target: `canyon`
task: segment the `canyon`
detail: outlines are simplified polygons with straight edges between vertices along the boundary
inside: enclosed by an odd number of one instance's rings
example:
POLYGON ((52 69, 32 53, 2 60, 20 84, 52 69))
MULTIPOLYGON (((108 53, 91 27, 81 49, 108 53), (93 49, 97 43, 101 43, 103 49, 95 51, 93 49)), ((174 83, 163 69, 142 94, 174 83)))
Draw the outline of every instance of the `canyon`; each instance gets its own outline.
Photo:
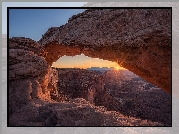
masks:
MULTIPOLYGON (((126 102, 124 106, 120 106, 121 100, 117 104, 111 103, 116 96, 109 95, 104 87, 105 80, 102 75, 97 73, 81 72, 92 77, 84 81, 76 81, 83 76, 77 73, 73 76, 64 75, 62 70, 51 68, 52 63, 64 55, 71 56, 82 54, 93 58, 97 57, 102 59, 116 62, 121 66, 133 72, 148 81, 154 84, 166 92, 171 93, 171 10, 167 9, 137 9, 131 10, 127 9, 115 10, 116 9, 92 10, 89 9, 84 12, 73 16, 69 19, 68 23, 60 27, 53 27, 48 30, 38 42, 29 38, 21 37, 13 37, 8 39, 9 69, 8 87, 9 101, 9 126, 156 126, 171 125, 168 113, 170 112, 169 97, 167 103, 167 120, 160 119, 156 121, 154 118, 160 114, 160 108, 161 101, 158 105, 157 115, 152 114, 146 115, 144 111, 130 113, 135 105, 130 102, 126 102), (69 76, 71 84, 75 84, 74 88, 65 84, 70 81, 65 81, 69 76), (84 84, 79 86, 79 82, 83 82, 84 84), (129 116, 124 115, 125 110, 129 116), (150 115, 153 120, 148 120, 150 115), (144 119, 140 119, 142 113, 144 119), (84 83, 88 81, 92 83, 84 83), (126 110, 126 107, 130 109, 126 110)), ((145 95, 152 93, 145 90, 145 95)), ((137 93, 130 89, 130 91, 136 95, 137 93)), ((159 89, 154 92, 160 94, 159 89)), ((123 94, 121 99, 124 100, 125 95, 123 94)), ((151 105, 148 108, 149 112, 152 108, 151 105)), ((106 83, 108 88, 112 86, 106 83)), ((164 92, 162 96, 167 96, 164 92)), ((114 94, 117 94, 115 89, 114 94)))
POLYGON ((83 69, 77 69, 69 68, 67 69, 53 68, 58 71, 58 75, 59 77, 57 81, 59 97, 63 100, 70 101, 68 100, 79 98, 83 98, 96 106, 103 106, 109 111, 116 111, 128 116, 151 120, 153 121, 160 122, 166 126, 171 126, 171 96, 160 88, 148 82, 131 72, 127 70, 122 70, 116 71, 118 70, 100 71, 94 71, 83 69))

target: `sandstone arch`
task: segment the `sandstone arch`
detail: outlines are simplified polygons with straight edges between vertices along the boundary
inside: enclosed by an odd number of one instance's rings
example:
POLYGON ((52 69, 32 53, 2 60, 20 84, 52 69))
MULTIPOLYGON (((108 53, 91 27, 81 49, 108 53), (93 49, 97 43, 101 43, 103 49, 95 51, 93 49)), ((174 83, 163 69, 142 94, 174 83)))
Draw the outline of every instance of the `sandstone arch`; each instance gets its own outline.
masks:
MULTIPOLYGON (((58 78, 58 71, 50 67, 60 56, 67 55, 75 55, 83 53, 88 56, 92 57, 96 57, 107 60, 114 61, 126 68, 158 86, 170 93, 171 91, 171 69, 171 10, 161 9, 153 10, 155 9, 117 10, 104 10, 88 10, 83 13, 72 17, 66 25, 60 27, 50 28, 38 42, 32 40, 28 38, 21 37, 9 38, 9 63, 8 67, 9 73, 9 83, 8 87, 9 97, 9 118, 10 126, 24 126, 35 125, 33 126, 63 125, 71 122, 75 123, 76 120, 81 121, 75 118, 78 117, 84 117, 80 115, 72 116, 76 113, 76 109, 80 111, 87 108, 86 112, 91 111, 89 115, 94 115, 92 122, 98 118, 99 116, 91 105, 85 100, 78 98, 66 103, 58 102, 57 93, 56 81, 58 78), (68 116, 62 117, 63 113, 71 113, 74 112, 70 118, 70 122, 68 116), (81 108, 81 104, 85 104, 85 106, 81 108)), ((97 125, 102 125, 106 118, 106 111, 104 115, 103 113, 105 110, 101 109, 100 119, 97 125)), ((121 126, 127 124, 122 123, 124 119, 120 119, 118 124, 114 124, 115 120, 111 120, 108 124, 121 126)), ((138 125, 163 125, 159 123, 151 123, 147 121, 144 123, 138 123, 138 125)), ((133 123, 134 118, 128 118, 127 125, 137 125, 133 123)), ((86 121, 86 117, 82 119, 82 124, 91 125, 91 122, 86 121)), ((112 97, 107 95, 104 99, 104 103, 112 97)), ((110 115, 111 119, 116 119, 120 116, 110 115)), ((118 109, 118 105, 117 103, 112 106, 118 109)), ((76 125, 81 125, 78 121, 76 125)), ((100 111, 100 107, 96 107, 100 111)), ((67 124, 71 126, 75 124, 67 124)))
POLYGON ((70 55, 68 56, 78 55, 82 53, 90 57, 96 57, 107 60, 117 62, 121 66, 131 71, 168 92, 171 93, 171 9, 106 9, 102 10, 87 10, 84 12, 73 16, 69 19, 68 23, 60 27, 54 27, 50 28, 38 42, 42 47, 41 54, 45 59, 50 66, 54 62, 60 57, 64 55, 70 55))

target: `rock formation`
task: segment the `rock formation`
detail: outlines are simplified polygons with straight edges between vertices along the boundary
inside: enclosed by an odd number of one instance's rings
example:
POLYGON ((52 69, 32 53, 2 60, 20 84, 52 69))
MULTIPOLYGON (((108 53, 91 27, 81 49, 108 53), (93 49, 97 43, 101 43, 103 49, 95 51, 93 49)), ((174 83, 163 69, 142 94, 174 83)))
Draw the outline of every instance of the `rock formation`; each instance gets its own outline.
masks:
POLYGON ((117 62, 121 66, 131 71, 168 92, 171 93, 171 9, 106 9, 102 10, 100 9, 98 10, 87 10, 84 12, 73 16, 69 19, 68 23, 60 27, 53 27, 49 29, 39 41, 38 43, 44 47, 42 54, 50 65, 54 62, 60 57, 64 55, 75 55, 83 53, 87 56, 92 57, 97 57, 102 59, 117 62))
MULTIPOLYGON (((20 37, 9 38, 9 82, 8 86, 9 92, 9 126, 64 126, 68 125, 80 126, 87 125, 92 126, 127 125, 151 125, 162 125, 162 124, 143 120, 125 117, 119 113, 109 112, 102 110, 98 107, 93 106, 84 100, 71 100, 71 102, 56 102, 62 98, 58 98, 57 93, 56 79, 52 78, 55 74, 57 77, 57 72, 50 67, 60 56, 67 55, 71 56, 83 53, 90 57, 96 57, 107 60, 115 61, 120 65, 130 70, 138 75, 160 87, 170 93, 171 91, 171 33, 171 10, 162 9, 158 10, 152 9, 128 10, 130 9, 110 10, 107 9, 103 10, 88 10, 69 19, 68 23, 60 27, 50 28, 38 42, 36 42, 28 38, 20 37), (73 115, 80 116, 77 118, 73 115), (89 118, 90 114, 93 118, 89 118)), ((92 101, 94 97, 87 98, 92 101)))
POLYGON ((161 124, 156 122, 152 122, 147 120, 143 120, 131 117, 128 117, 114 111, 108 111, 103 107, 97 107, 93 105, 92 105, 87 101, 81 98, 77 98, 79 99, 74 99, 69 102, 62 102, 64 103, 58 102, 59 103, 53 102, 47 102, 33 99, 28 105, 23 106, 23 107, 12 114, 11 114, 9 118, 10 126, 164 126, 161 124))
POLYGON ((10 38, 9 41, 9 114, 10 114, 28 103, 31 99, 38 98, 50 99, 50 90, 48 89, 48 85, 52 84, 55 82, 51 82, 52 76, 53 71, 47 63, 44 58, 38 55, 40 51, 40 45, 34 41, 28 38, 10 38))
POLYGON ((171 95, 159 88, 152 84, 147 82, 143 79, 138 76, 127 70, 114 71, 108 71, 102 72, 83 69, 64 68, 62 69, 57 68, 59 76, 58 81, 58 91, 60 96, 64 95, 67 97, 61 100, 68 100, 78 98, 83 98, 93 104, 97 106, 104 106, 107 110, 111 110, 119 112, 127 116, 138 117, 138 118, 147 119, 158 122, 160 122, 166 126, 171 126, 171 95))
MULTIPOLYGON (((58 72, 54 69, 49 67, 44 58, 40 56, 40 53, 35 52, 32 48, 32 44, 37 45, 35 44, 37 43, 30 39, 26 38, 9 38, 10 45, 9 50, 9 83, 8 87, 9 91, 9 126, 163 126, 163 124, 146 120, 139 119, 125 116, 117 112, 111 111, 107 111, 107 109, 103 107, 98 107, 93 105, 88 102, 94 100, 92 95, 91 100, 86 96, 89 101, 80 98, 74 99, 69 100, 71 101, 59 102, 62 99, 56 95, 58 95, 57 85, 58 81, 58 72), (23 41, 28 47, 24 47, 20 45, 23 41), (29 46, 27 42, 33 43, 29 46), (18 45, 14 45, 16 41, 18 45)), ((40 49, 40 47, 37 47, 36 50, 40 49)), ((100 84, 100 78, 95 80, 99 80, 100 84)), ((101 86, 101 90, 103 89, 101 86)))
POLYGON ((120 104, 116 99, 107 93, 104 87, 105 84, 104 81, 105 78, 103 74, 99 72, 86 70, 87 69, 58 69, 57 67, 59 77, 58 80, 58 89, 59 95, 65 95, 67 100, 72 99, 79 98, 83 98, 93 104, 97 106, 103 106, 107 108, 107 110, 113 110, 118 111, 120 104))

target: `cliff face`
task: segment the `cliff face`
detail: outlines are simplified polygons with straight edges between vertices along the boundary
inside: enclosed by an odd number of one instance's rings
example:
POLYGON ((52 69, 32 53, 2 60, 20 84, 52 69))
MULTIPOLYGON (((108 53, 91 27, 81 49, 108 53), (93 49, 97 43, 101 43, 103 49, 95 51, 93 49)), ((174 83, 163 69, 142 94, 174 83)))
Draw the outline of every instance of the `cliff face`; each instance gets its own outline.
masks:
POLYGON ((105 79, 106 79, 103 73, 99 72, 86 70, 80 69, 58 69, 57 68, 59 77, 58 80, 58 89, 59 95, 65 95, 67 99, 83 98, 88 101, 92 104, 99 106, 103 106, 107 108, 109 110, 114 110, 118 111, 119 110, 118 107, 120 107, 120 103, 106 91, 105 86, 105 79))
POLYGON ((43 57, 39 56, 40 49, 40 45, 34 41, 28 38, 10 38, 9 41, 9 114, 13 113, 24 105, 28 104, 30 100, 37 98, 45 99, 50 100, 52 99, 52 96, 55 96, 55 92, 53 92, 57 90, 56 82, 58 74, 50 67, 43 57))
POLYGON ((42 45, 43 49, 42 54, 50 65, 60 57, 64 55, 75 55, 83 53, 87 56, 92 57, 97 57, 105 60, 114 61, 125 68, 131 71, 168 92, 171 93, 171 10, 167 9, 119 9, 121 10, 113 9, 105 9, 103 10, 86 10, 85 12, 78 14, 69 19, 68 23, 63 26, 59 27, 50 28, 39 41, 38 43, 42 45))
POLYGON ((94 100, 97 94, 98 95, 101 91, 101 94, 104 90, 104 78, 102 74, 103 73, 98 72, 85 70, 79 69, 58 69, 59 79, 58 87, 59 93, 64 94, 68 96, 68 98, 83 98, 91 102, 92 103, 94 103, 94 100))

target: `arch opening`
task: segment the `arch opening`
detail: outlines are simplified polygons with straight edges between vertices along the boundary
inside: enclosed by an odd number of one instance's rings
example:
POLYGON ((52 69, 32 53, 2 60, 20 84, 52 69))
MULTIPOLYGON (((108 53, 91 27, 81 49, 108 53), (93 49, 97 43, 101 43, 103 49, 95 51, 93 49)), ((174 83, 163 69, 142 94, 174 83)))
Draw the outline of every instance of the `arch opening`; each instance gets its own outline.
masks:
POLYGON ((110 61, 97 58, 93 58, 86 56, 82 53, 81 55, 69 56, 63 56, 59 58, 56 62, 53 62, 51 67, 60 68, 74 68, 87 69, 91 69, 89 68, 93 69, 94 67, 97 68, 111 69, 112 71, 112 69, 119 70, 124 70, 126 69, 120 66, 115 62, 110 61))
MULTIPOLYGON (((51 27, 38 42, 28 41, 24 38, 22 39, 18 45, 14 37, 11 41, 11 52, 17 52, 14 54, 10 53, 11 68, 10 75, 11 80, 23 79, 17 83, 20 88, 22 83, 26 83, 25 87, 29 90, 21 97, 25 97, 25 102, 40 97, 48 100, 51 96, 48 93, 55 93, 55 88, 52 78, 56 72, 61 77, 60 88, 69 89, 71 90, 67 90, 68 95, 72 92, 72 98, 77 98, 73 94, 82 96, 91 102, 99 106, 103 105, 116 111, 120 109, 124 113, 128 113, 128 115, 140 116, 142 118, 146 118, 146 114, 152 114, 151 118, 158 119, 161 111, 165 110, 166 115, 160 116, 160 122, 168 123, 171 127, 171 122, 166 122, 172 118, 170 117, 171 111, 163 107, 171 108, 171 98, 163 97, 167 94, 156 89, 149 89, 150 85, 145 84, 140 88, 147 88, 147 90, 141 90, 138 95, 128 82, 129 80, 122 84, 118 81, 113 84, 113 79, 120 73, 105 73, 105 80, 103 74, 90 71, 87 76, 91 76, 88 81, 94 81, 90 84, 80 83, 80 78, 89 79, 86 77, 81 77, 76 69, 64 72, 60 69, 51 75, 51 70, 54 68, 50 68, 56 60, 65 55, 72 56, 83 54, 93 58, 98 58, 115 62, 119 65, 124 67, 166 91, 171 93, 171 10, 146 9, 120 10, 111 9, 107 10, 88 10, 72 17, 68 22, 68 23, 60 27, 51 27), (144 110, 140 109, 137 113, 132 110, 135 108, 134 102, 138 104, 140 103, 135 100, 142 100, 142 105, 139 107, 150 106, 144 110), (149 105, 145 105, 148 100, 140 99, 143 95, 152 101, 149 105), (19 61, 23 63, 19 66, 21 70, 17 69, 19 61), (163 102, 167 102, 166 106, 159 106, 163 102), (136 98, 131 100, 130 92, 136 98), (70 81, 62 78, 66 77, 71 78, 70 81), (150 111, 154 107, 156 108, 156 112, 150 111), (81 87, 86 90, 77 90, 81 87), (118 100, 113 95, 118 95, 118 100), (118 92, 113 92, 116 88, 118 92), (152 104, 156 104, 156 98, 157 100, 157 106, 152 104), (27 71, 20 71, 26 69, 28 69, 27 71), (110 91, 109 87, 113 87, 110 91), (156 96, 160 93, 160 97, 156 96), (118 102, 119 106, 114 102, 118 102), (155 98, 154 101, 151 99, 155 98)), ((135 78, 135 82, 131 85, 133 86, 137 83, 140 84, 141 79, 135 78)), ((11 83, 11 90, 19 88, 11 83)), ((12 109, 16 110, 13 99, 12 100, 12 109)), ((17 98, 16 102, 20 107, 21 102, 17 98)), ((55 100, 55 96, 51 99, 55 100)), ((81 72, 86 74, 87 72, 81 72)))
POLYGON ((57 54, 50 57, 45 55, 46 60, 50 65, 60 57, 64 55, 71 55, 71 56, 83 53, 87 56, 94 58, 100 58, 106 60, 113 61, 117 62, 120 66, 124 67, 145 79, 146 80, 158 86, 169 93, 171 93, 171 9, 135 9, 117 10, 113 9, 107 10, 96 10, 87 10, 79 14, 72 16, 68 21, 68 23, 60 27, 51 27, 38 42, 40 44, 46 49, 49 47, 47 52, 58 52, 59 49, 61 54, 57 54), (52 58, 56 56, 56 59, 52 58))
POLYGON ((43 56, 49 65, 52 66, 53 62, 57 61, 60 57, 65 56, 72 56, 84 54, 86 56, 93 58, 97 58, 110 61, 115 62, 120 66, 127 69, 132 72, 134 73, 157 86, 166 91, 169 93, 171 92, 171 62, 169 58, 170 57, 166 57, 171 55, 171 52, 167 50, 169 48, 158 46, 156 46, 155 49, 160 50, 165 52, 165 54, 166 59, 164 61, 163 54, 163 53, 157 57, 150 52, 149 48, 145 47, 144 48, 138 47, 126 47, 126 46, 118 48, 118 50, 116 51, 118 44, 112 46, 96 47, 92 47, 86 46, 84 43, 81 47, 77 44, 73 44, 73 43, 68 45, 64 44, 60 44, 57 42, 52 42, 44 46, 41 52, 41 56, 43 56))

